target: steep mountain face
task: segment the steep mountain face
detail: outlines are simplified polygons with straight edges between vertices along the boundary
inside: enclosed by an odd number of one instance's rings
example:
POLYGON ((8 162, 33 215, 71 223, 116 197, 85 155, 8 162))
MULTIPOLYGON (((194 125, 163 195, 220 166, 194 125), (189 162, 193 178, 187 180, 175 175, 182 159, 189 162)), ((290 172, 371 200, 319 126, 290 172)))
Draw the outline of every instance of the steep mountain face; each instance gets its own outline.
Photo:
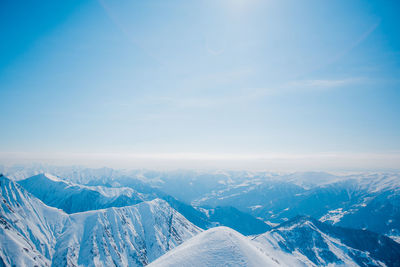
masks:
POLYGON ((269 248, 273 247, 275 249, 290 253, 308 265, 326 266, 330 264, 352 266, 400 266, 400 245, 384 235, 380 235, 369 231, 338 227, 323 223, 306 216, 299 216, 285 223, 284 223, 264 234, 255 237, 253 240, 269 248))
POLYGON ((104 266, 143 266, 193 236, 201 232, 199 228, 195 226, 168 205, 165 201, 158 199, 131 206, 83 212, 69 215, 60 210, 48 207, 30 194, 19 185, 4 177, 0 177, 1 193, 0 233, 1 237, 0 256, 2 265, 7 266, 67 266, 89 265, 104 266))
POLYGON ((65 226, 65 230, 60 237, 56 247, 56 252, 52 262, 53 266, 88 266, 94 263, 100 263, 105 266, 143 266, 147 264, 201 231, 168 205, 165 201, 158 199, 148 202, 143 202, 134 206, 77 213, 70 216, 70 222, 65 226))
POLYGON ((146 196, 137 192, 130 188, 123 188, 93 187, 80 185, 65 181, 49 174, 40 174, 26 179, 19 182, 24 188, 48 205, 59 208, 68 213, 73 213, 104 208, 128 206, 136 204, 145 200, 146 196))
POLYGON ((14 264, 17 266, 50 266, 50 260, 54 254, 54 248, 58 238, 61 234, 66 223, 69 219, 67 215, 61 211, 57 209, 45 206, 41 201, 33 197, 19 185, 2 176, 0 178, 0 198, 1 204, 0 209, 0 233, 1 237, 0 256, 3 266, 9 266, 14 264))
POLYGON ((227 227, 217 227, 208 230, 198 235, 176 248, 167 253, 149 265, 149 267, 185 266, 192 267, 201 266, 205 267, 224 266, 246 266, 250 267, 267 266, 282 266, 279 261, 268 256, 251 243, 251 241, 237 232, 227 227))

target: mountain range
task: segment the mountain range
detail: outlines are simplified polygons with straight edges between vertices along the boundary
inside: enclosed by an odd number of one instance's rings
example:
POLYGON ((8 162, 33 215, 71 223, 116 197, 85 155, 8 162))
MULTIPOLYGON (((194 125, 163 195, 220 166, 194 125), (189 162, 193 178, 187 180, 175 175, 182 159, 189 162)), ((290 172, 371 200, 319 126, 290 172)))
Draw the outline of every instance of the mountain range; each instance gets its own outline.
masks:
POLYGON ((1 237, 0 266, 146 266, 275 266, 325 266, 329 265, 364 266, 400 266, 400 244, 396 242, 398 237, 399 191, 398 174, 371 174, 339 176, 330 174, 324 179, 317 179, 322 173, 308 174, 313 178, 305 182, 307 174, 278 175, 241 172, 218 172, 214 178, 212 173, 198 175, 190 171, 186 181, 183 176, 163 176, 158 172, 137 172, 135 177, 115 175, 111 178, 87 179, 85 185, 49 174, 39 174, 15 181, 0 176, 1 193, 0 232, 1 237), (180 180, 180 190, 174 190, 171 185, 177 185, 180 180), (174 194, 174 191, 187 191, 181 194, 174 194), (170 179, 177 180, 166 186, 170 179))

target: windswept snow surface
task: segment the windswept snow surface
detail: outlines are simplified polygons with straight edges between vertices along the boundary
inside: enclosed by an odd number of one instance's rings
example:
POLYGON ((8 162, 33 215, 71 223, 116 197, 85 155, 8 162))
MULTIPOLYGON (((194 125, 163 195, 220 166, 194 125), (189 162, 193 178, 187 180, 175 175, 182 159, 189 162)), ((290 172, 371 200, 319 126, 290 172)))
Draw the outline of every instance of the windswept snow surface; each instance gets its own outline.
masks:
POLYGON ((237 232, 227 227, 217 227, 208 230, 194 237, 183 244, 167 253, 149 265, 149 267, 166 267, 170 266, 191 267, 199 267, 236 266, 246 266, 250 267, 269 266, 280 266, 280 264, 254 246, 249 239, 237 232))
POLYGON ((131 206, 83 212, 69 215, 55 208, 50 208, 34 197, 19 185, 4 177, 0 177, 1 192, 0 229, 0 266, 115 266, 143 266, 202 231, 201 229, 193 225, 164 201, 159 199, 131 206))

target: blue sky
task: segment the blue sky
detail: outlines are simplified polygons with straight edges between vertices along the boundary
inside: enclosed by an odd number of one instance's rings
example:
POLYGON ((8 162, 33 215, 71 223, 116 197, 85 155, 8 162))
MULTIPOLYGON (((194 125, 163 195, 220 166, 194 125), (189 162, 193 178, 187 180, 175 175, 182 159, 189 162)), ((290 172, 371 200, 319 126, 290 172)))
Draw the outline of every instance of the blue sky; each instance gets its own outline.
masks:
POLYGON ((213 167, 236 167, 241 162, 240 168, 253 168, 252 162, 259 160, 257 168, 292 166, 312 169, 329 168, 398 168, 400 164, 400 26, 398 15, 400 4, 396 1, 272 1, 262 0, 136 1, 132 0, 66 1, 6 1, 0 3, 0 92, 1 106, 0 159, 35 161, 54 159, 76 164, 94 163, 113 165, 123 161, 123 167, 155 166, 164 161, 163 166, 183 167, 187 166, 202 167, 205 160, 216 162, 213 167), (270 162, 278 157, 281 165, 270 162), (188 166, 187 159, 198 162, 188 166))

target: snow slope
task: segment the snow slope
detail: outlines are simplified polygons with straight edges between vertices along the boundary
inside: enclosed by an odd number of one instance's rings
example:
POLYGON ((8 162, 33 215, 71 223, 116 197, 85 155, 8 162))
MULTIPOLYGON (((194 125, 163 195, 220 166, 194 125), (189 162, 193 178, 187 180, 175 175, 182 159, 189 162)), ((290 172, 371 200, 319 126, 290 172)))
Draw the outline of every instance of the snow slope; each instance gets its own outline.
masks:
POLYGON ((261 266, 280 266, 280 264, 255 247, 248 238, 229 228, 225 227, 217 227, 208 230, 194 237, 183 244, 167 253, 149 265, 149 267, 162 267, 175 266, 186 267, 184 266, 192 267, 203 266, 201 267, 234 266, 252 266, 256 267, 261 266))

